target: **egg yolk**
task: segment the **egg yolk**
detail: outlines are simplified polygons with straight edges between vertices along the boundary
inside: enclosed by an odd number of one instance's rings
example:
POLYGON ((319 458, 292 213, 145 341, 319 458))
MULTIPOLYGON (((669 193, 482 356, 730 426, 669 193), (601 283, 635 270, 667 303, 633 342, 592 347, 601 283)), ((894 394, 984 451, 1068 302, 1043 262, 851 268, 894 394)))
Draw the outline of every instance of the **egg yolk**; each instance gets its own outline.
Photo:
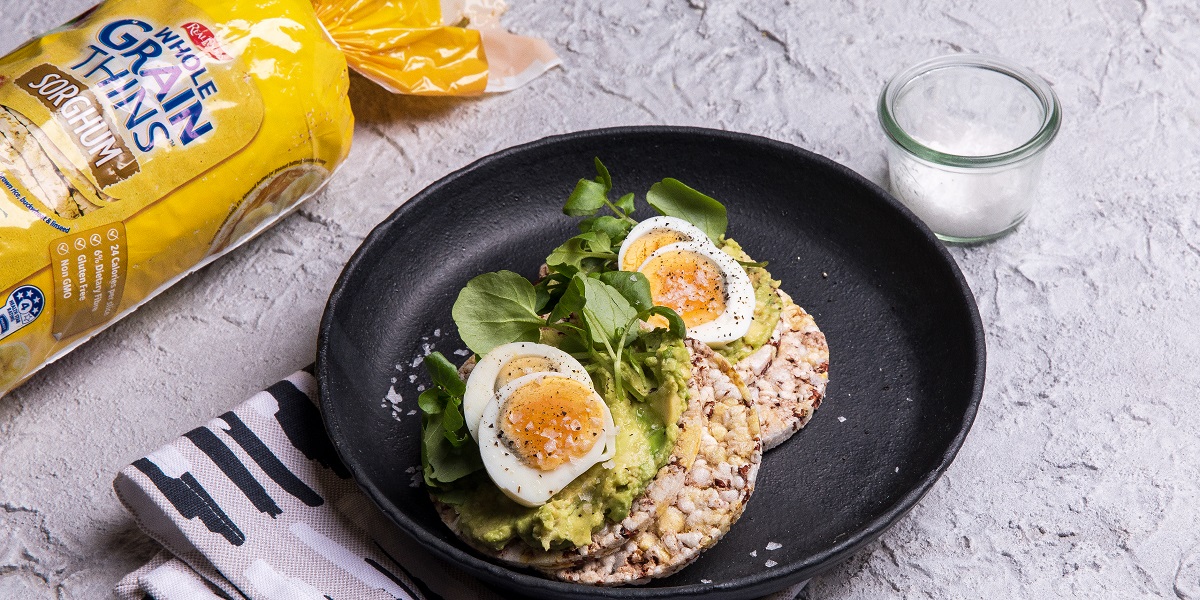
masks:
POLYGON ((547 357, 533 355, 514 357, 503 366, 495 381, 495 389, 499 389, 510 382, 520 377, 534 373, 545 372, 558 372, 557 365, 547 357))
MULTIPOLYGON (((710 259, 693 251, 666 252, 650 261, 640 270, 648 279, 654 304, 670 308, 681 316, 686 326, 692 327, 713 321, 725 312, 726 306, 723 276, 718 265, 710 259)), ((665 320, 655 315, 649 322, 657 326, 666 326, 665 320)))
POLYGON ((630 271, 635 271, 657 250, 670 244, 687 241, 692 239, 679 231, 665 230, 653 230, 646 234, 631 241, 626 250, 620 269, 630 271))
POLYGON ((502 438, 516 456, 526 464, 541 471, 550 471, 570 461, 582 458, 603 438, 604 420, 600 401, 590 388, 573 379, 562 377, 545 377, 525 384, 512 391, 499 417, 502 438))

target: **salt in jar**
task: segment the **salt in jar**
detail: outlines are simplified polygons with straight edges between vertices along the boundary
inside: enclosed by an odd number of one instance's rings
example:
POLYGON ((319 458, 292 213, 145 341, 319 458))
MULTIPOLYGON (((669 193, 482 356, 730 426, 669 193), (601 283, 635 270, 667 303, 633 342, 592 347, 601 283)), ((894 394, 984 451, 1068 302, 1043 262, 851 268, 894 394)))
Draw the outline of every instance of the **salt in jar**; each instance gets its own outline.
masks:
POLYGON ((1045 150, 1058 132, 1061 116, 1058 99, 1044 79, 1001 58, 965 54, 939 57, 918 64, 896 75, 885 87, 879 101, 879 119, 888 138, 889 180, 892 192, 940 238, 948 242, 971 243, 995 239, 1015 229, 1028 214, 1035 200, 1045 150))

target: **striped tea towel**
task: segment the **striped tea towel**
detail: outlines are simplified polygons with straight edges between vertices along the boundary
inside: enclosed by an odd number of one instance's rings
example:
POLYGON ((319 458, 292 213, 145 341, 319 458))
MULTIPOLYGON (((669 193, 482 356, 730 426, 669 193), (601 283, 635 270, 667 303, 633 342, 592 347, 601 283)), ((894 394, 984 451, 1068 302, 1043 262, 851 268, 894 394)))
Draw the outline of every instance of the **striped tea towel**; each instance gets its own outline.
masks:
MULTIPOLYGON (((120 600, 451 600, 512 598, 511 594, 494 592, 451 565, 432 556, 392 524, 360 491, 334 452, 316 405, 316 381, 308 370, 293 374, 227 412, 123 469, 114 480, 114 490, 141 528, 166 549, 141 568, 127 575, 115 588, 120 600)), ((803 584, 772 596, 772 600, 789 600, 798 596, 803 584)))

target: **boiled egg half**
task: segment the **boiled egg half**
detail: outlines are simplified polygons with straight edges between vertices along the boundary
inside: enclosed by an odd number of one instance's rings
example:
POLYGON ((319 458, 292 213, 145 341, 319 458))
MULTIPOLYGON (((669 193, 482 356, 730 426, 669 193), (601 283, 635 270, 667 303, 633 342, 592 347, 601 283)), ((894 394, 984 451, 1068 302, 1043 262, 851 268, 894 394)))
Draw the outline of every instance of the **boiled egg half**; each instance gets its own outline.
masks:
POLYGON ((495 347, 478 362, 471 372, 466 384, 463 404, 464 418, 471 434, 478 441, 479 422, 489 402, 493 400, 500 389, 515 379, 535 373, 557 373, 580 382, 591 388, 592 380, 582 365, 566 352, 550 345, 528 342, 515 342, 495 347))
POLYGON ((479 420, 477 439, 484 467, 492 481, 510 498, 521 505, 530 507, 544 504, 576 478, 595 465, 611 459, 615 455, 617 430, 608 406, 589 383, 561 373, 537 372, 519 377, 504 384, 485 407, 479 420))
POLYGON ((705 242, 710 241, 705 233, 687 221, 677 217, 657 216, 640 222, 631 229, 618 251, 618 265, 621 270, 636 271, 656 250, 671 244, 690 241, 705 242))
MULTIPOLYGON (((657 217, 643 222, 633 228, 622 247, 618 259, 622 269, 641 272, 648 279, 654 304, 669 307, 681 316, 686 326, 689 337, 713 346, 720 346, 744 336, 750 328, 755 306, 754 288, 744 268, 731 256, 722 251, 694 226, 679 219, 667 217, 657 217)), ((649 323, 666 327, 665 320, 655 315, 649 323)))

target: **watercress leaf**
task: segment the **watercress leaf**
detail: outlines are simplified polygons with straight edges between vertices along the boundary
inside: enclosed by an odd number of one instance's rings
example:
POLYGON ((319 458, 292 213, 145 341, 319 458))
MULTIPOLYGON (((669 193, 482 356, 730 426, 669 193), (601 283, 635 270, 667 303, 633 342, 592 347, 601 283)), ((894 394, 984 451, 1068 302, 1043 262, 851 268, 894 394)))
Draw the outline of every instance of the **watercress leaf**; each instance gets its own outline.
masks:
POLYGON ((553 268, 563 265, 568 265, 579 270, 585 270, 585 260, 590 259, 610 260, 616 258, 616 254, 612 251, 611 241, 605 233, 600 231, 591 231, 572 237, 551 252, 546 261, 547 265, 553 268))
POLYGON ((635 209, 635 196, 632 192, 619 198, 615 204, 619 208, 627 215, 632 214, 635 209))
POLYGON ((480 453, 473 440, 469 440, 457 453, 452 453, 452 459, 444 461, 439 470, 439 480, 448 482, 455 481, 482 469, 483 465, 480 453))
POLYGON ((564 213, 571 216, 590 216, 606 204, 606 196, 607 190, 604 184, 593 180, 580 179, 563 208, 564 213))
POLYGON ((544 315, 553 312, 562 296, 565 292, 573 276, 579 270, 568 265, 561 265, 556 271, 562 272, 552 272, 540 283, 545 285, 545 290, 549 297, 548 301, 543 305, 539 307, 538 313, 544 315))
POLYGON ((615 248, 618 247, 628 234, 633 225, 629 220, 621 219, 607 215, 592 217, 581 221, 580 226, 581 231, 585 232, 592 231, 604 233, 609 238, 611 247, 615 248))
POLYGON ((482 461, 477 447, 472 440, 466 440, 457 448, 446 439, 442 415, 427 416, 423 424, 422 447, 422 464, 425 483, 432 488, 437 488, 441 484, 451 483, 483 468, 482 461))
POLYGON ((667 178, 653 185, 646 195, 647 202, 662 215, 681 218, 693 224, 703 231, 715 242, 725 233, 728 223, 726 208, 718 201, 697 191, 675 179, 667 178))
POLYGON ((637 316, 637 312, 626 298, 614 287, 598 279, 576 276, 576 281, 581 281, 584 301, 581 312, 589 326, 591 336, 599 343, 601 336, 615 346, 623 341, 622 337, 626 327, 637 316))
POLYGON ((458 328, 460 336, 469 348, 477 354, 483 355, 498 345, 517 341, 536 342, 539 337, 539 331, 544 322, 537 312, 537 295, 533 284, 518 274, 510 271, 500 271, 480 275, 470 280, 458 296, 452 308, 452 316, 458 328))
POLYGON ((465 422, 461 410, 461 404, 452 400, 445 405, 441 416, 444 433, 446 440, 456 447, 461 445, 469 436, 469 432, 466 431, 465 422))
POLYGON ((422 392, 418 398, 418 405, 422 412, 428 415, 441 414, 444 402, 443 395, 435 388, 431 388, 422 392))
POLYGON ((621 343, 627 346, 633 343, 641 336, 642 332, 637 319, 635 319, 625 331, 623 339, 621 343))
POLYGON ((594 163, 598 174, 596 181, 604 186, 604 190, 606 193, 612 189, 612 181, 611 176, 608 170, 598 157, 594 157, 594 163))
POLYGON ((654 306, 648 311, 648 315, 658 315, 664 317, 668 323, 668 331, 673 336, 682 339, 686 337, 686 326, 682 318, 675 311, 668 307, 662 306, 654 306))
POLYGON ((565 289, 565 287, 579 270, 578 268, 571 265, 559 265, 555 268, 550 268, 550 287, 561 287, 565 289))
POLYGON ((572 333, 561 337, 558 341, 558 348, 578 358, 588 354, 590 342, 585 339, 586 334, 582 332, 572 332, 572 333))
POLYGON ((572 278, 565 288, 563 294, 549 316, 548 321, 554 323, 566 319, 573 313, 578 314, 584 305, 584 299, 583 280, 587 278, 580 273, 572 278))
POLYGON ((599 274, 599 280, 618 290, 621 294, 630 304, 635 311, 640 315, 650 310, 653 306, 649 283, 647 279, 642 273, 627 271, 610 271, 599 274))
POLYGON ((534 311, 539 314, 545 314, 549 306, 554 299, 551 294, 549 280, 543 279, 534 285, 535 291, 535 296, 534 311))
POLYGON ((587 234, 581 234, 585 239, 584 241, 589 251, 596 253, 613 253, 613 248, 609 237, 604 231, 594 231, 587 234))
POLYGON ((422 421, 421 456, 422 468, 422 472, 425 484, 431 488, 436 488, 438 483, 434 476, 434 469, 431 465, 430 460, 430 456, 432 452, 428 442, 430 430, 428 426, 432 417, 423 416, 422 421))
POLYGON ((649 381, 645 375, 637 365, 627 362, 621 371, 624 384, 624 390, 636 400, 640 402, 644 402, 651 392, 649 381))
POLYGON ((461 505, 465 503, 474 496, 472 487, 469 485, 459 485, 455 484, 441 488, 430 490, 431 495, 443 503, 455 506, 461 505))
POLYGON ((461 398, 465 393, 465 384, 459 376, 457 368, 440 352, 433 352, 424 358, 425 366, 431 377, 432 383, 454 397, 461 398))

